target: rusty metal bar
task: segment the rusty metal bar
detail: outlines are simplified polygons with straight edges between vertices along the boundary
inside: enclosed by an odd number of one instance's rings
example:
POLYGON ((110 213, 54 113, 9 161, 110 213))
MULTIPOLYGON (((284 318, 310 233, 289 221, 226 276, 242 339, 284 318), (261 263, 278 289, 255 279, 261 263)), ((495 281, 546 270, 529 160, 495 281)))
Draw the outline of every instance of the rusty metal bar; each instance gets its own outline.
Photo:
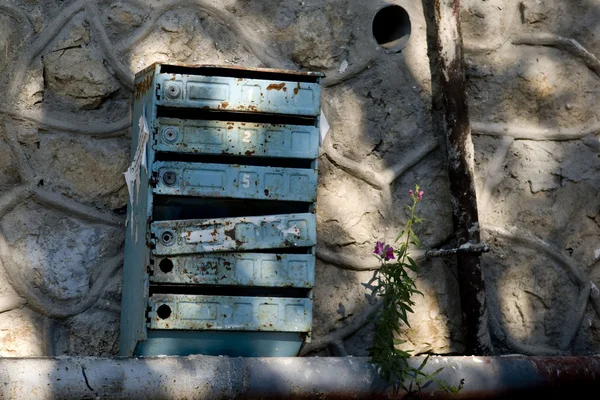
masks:
MULTIPOLYGON (((477 246, 480 242, 479 225, 473 174, 473 151, 463 63, 462 37, 459 16, 460 0, 435 0, 434 4, 437 29, 437 38, 436 45, 440 72, 439 77, 440 89, 445 110, 445 126, 447 146, 449 180, 455 233, 457 237, 459 247, 467 243, 477 246)), ((463 322, 463 331, 465 338, 467 354, 488 355, 493 351, 487 323, 487 310, 484 281, 480 263, 480 253, 459 253, 456 255, 463 322)))
MULTIPOLYGON (((64 357, 52 358, 0 358, 0 399, 83 399, 87 398, 120 399, 274 399, 344 399, 348 398, 373 399, 394 397, 393 389, 383 383, 368 359, 348 357, 274 358, 243 358, 191 356, 185 357, 129 358, 64 357)), ((597 392, 600 388, 600 357, 438 357, 430 358, 424 370, 430 373, 439 368, 444 367, 437 377, 449 385, 457 386, 463 381, 464 387, 456 396, 442 391, 436 383, 421 386, 420 398, 450 399, 547 398, 583 398, 582 394, 597 392)), ((414 357, 408 361, 414 368, 419 366, 424 357, 414 357)), ((407 393, 400 391, 395 398, 401 398, 407 393)))
POLYGON ((470 253, 479 254, 489 252, 489 246, 485 243, 483 243, 472 245, 469 243, 465 243, 460 247, 456 248, 444 249, 435 249, 427 250, 425 254, 426 256, 431 258, 438 257, 447 257, 459 254, 463 254, 470 253))

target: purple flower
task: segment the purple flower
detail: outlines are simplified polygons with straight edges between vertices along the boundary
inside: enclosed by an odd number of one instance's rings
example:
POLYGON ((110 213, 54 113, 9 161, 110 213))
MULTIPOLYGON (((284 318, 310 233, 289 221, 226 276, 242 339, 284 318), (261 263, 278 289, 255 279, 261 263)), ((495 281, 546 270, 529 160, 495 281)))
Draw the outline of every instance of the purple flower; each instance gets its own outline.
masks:
POLYGON ((393 249, 391 246, 387 246, 385 252, 385 261, 389 261, 390 260, 395 259, 395 257, 393 253, 393 249))
POLYGON ((377 256, 382 256, 384 252, 384 244, 381 242, 377 241, 376 244, 374 254, 379 255, 377 256))
POLYGON ((410 198, 414 198, 414 194, 413 190, 409 190, 409 195, 412 197, 410 198))
POLYGON ((417 199, 419 201, 421 201, 423 197, 424 193, 425 192, 421 190, 421 191, 418 192, 417 199))

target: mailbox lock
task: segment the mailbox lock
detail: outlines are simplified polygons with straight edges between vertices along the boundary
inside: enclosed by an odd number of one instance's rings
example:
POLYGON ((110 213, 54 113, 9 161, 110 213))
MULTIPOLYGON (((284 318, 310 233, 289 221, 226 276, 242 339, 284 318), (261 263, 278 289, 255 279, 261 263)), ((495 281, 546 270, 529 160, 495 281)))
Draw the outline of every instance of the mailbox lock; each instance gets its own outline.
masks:
POLYGON ((161 260, 159 264, 159 266, 160 270, 164 273, 168 273, 172 272, 174 266, 172 261, 168 258, 164 258, 166 259, 161 260))
POLYGON ((172 143, 176 141, 178 137, 178 132, 177 128, 173 127, 166 127, 162 132, 162 138, 165 142, 172 143))
POLYGON ((156 312, 158 317, 162 319, 166 319, 169 318, 172 312, 171 308, 167 305, 166 304, 162 304, 162 305, 158 307, 156 312))
POLYGON ((173 232, 169 231, 164 231, 161 236, 160 239, 162 244, 166 246, 169 246, 173 244, 174 243, 175 235, 173 232))
POLYGON ((177 177, 176 173, 173 171, 167 171, 163 173, 162 178, 163 183, 168 186, 172 186, 176 183, 177 177))
POLYGON ((171 82, 170 82, 165 85, 165 93, 168 98, 172 99, 176 99, 180 96, 181 92, 181 88, 178 84, 171 82))

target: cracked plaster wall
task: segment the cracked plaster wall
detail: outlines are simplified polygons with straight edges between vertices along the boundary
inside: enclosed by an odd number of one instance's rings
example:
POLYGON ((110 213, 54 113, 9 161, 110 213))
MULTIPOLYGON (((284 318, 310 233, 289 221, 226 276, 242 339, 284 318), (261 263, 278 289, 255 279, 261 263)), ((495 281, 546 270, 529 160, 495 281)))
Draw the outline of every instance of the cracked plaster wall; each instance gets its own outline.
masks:
MULTIPOLYGON (((379 308, 369 289, 377 263, 371 254, 376 240, 392 241, 406 218, 407 191, 417 183, 427 192, 420 211, 426 219, 419 232, 425 247, 440 247, 452 234, 444 139, 438 125, 439 111, 427 53, 427 27, 421 2, 405 0, 347 1, 196 0, 140 1, 79 0, 73 1, 0 0, 0 84, 4 95, 0 102, 0 356, 81 355, 115 355, 118 347, 121 279, 126 188, 122 174, 128 165, 132 75, 152 63, 172 61, 325 71, 322 106, 332 128, 321 150, 318 196, 318 238, 313 341, 302 354, 366 355, 373 336, 368 317, 379 308), (399 4, 408 11, 412 25, 411 38, 402 53, 387 53, 378 47, 371 34, 372 17, 383 4, 399 4)), ((491 328, 498 353, 596 354, 600 346, 599 295, 593 284, 600 285, 598 193, 599 123, 593 106, 600 82, 599 45, 593 41, 600 1, 527 1, 471 0, 461 2, 481 224, 492 251, 483 258, 491 314, 491 328)), ((451 260, 421 258, 420 290, 410 328, 405 328, 407 347, 418 352, 460 353, 463 349, 455 267, 451 260)))

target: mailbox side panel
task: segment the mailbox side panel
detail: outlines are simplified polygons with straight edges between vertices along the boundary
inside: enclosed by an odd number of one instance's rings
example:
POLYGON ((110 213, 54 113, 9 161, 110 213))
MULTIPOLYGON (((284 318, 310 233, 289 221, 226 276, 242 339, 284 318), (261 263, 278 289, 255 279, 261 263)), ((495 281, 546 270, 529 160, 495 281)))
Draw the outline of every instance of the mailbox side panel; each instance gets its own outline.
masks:
POLYGON ((128 204, 125 247, 122 299, 120 344, 119 355, 124 356, 132 356, 137 342, 146 338, 145 313, 148 289, 148 284, 146 271, 150 260, 149 229, 149 220, 152 208, 152 193, 149 187, 151 168, 154 158, 153 149, 151 145, 155 107, 155 72, 156 66, 151 66, 136 76, 135 83, 135 94, 133 102, 132 137, 130 175, 126 177, 130 194, 128 204), (147 128, 147 133, 143 130, 144 120, 147 128))

